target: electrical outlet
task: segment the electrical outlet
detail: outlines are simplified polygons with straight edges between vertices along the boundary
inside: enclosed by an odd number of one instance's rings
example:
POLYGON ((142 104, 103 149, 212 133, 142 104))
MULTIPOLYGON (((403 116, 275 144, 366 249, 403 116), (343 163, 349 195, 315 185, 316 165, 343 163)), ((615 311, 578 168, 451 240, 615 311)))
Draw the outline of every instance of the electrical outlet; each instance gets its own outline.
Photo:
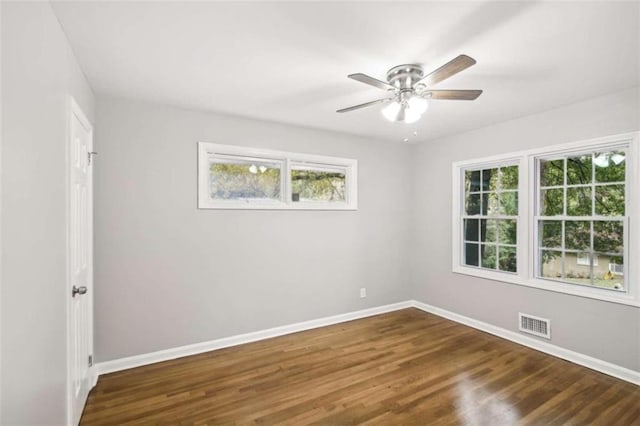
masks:
POLYGON ((360 298, 366 298, 366 288, 361 288, 360 291, 360 298))

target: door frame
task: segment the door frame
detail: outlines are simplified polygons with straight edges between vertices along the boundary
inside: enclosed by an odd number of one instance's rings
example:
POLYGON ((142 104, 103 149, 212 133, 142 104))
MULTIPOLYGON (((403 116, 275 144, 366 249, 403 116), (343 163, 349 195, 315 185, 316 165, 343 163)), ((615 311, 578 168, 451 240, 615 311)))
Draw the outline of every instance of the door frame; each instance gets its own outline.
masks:
MULTIPOLYGON (((70 207, 71 199, 71 166, 73 162, 72 155, 72 123, 75 116, 85 128, 89 129, 90 137, 90 151, 93 150, 94 133, 93 126, 80 106, 71 95, 67 95, 67 133, 65 142, 66 154, 65 168, 66 244, 66 277, 63 290, 65 299, 66 315, 66 424, 74 426, 73 398, 72 359, 71 355, 72 351, 71 333, 72 329, 71 318, 71 296, 69 292, 71 285, 71 211, 70 207)), ((88 197, 90 201, 88 207, 90 217, 87 224, 89 237, 88 252, 88 274, 87 285, 88 289, 89 331, 89 337, 90 353, 93 354, 94 344, 94 330, 93 323, 94 319, 93 274, 94 261, 93 256, 93 212, 94 208, 93 189, 93 168, 90 164, 87 170, 89 183, 88 188, 88 197)), ((90 389, 96 385, 98 376, 94 363, 89 369, 90 389)))

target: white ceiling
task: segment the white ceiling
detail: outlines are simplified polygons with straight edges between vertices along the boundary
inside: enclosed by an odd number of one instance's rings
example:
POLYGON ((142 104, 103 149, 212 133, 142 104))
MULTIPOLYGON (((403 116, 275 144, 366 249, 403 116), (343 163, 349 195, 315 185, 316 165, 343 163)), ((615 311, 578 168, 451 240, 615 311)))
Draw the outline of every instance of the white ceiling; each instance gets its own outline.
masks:
POLYGON ((54 2, 54 9, 94 90, 98 93, 343 132, 392 141, 421 141, 480 127, 638 85, 640 73, 640 2, 627 2, 341 2, 82 2, 54 2), (440 84, 435 88, 484 89, 483 95, 475 101, 432 101, 429 110, 417 124, 390 123, 382 118, 379 105, 339 115, 334 110, 383 97, 385 92, 346 78, 349 73, 362 72, 383 80, 387 69, 402 63, 423 63, 428 73, 461 53, 474 57, 478 64, 440 84))

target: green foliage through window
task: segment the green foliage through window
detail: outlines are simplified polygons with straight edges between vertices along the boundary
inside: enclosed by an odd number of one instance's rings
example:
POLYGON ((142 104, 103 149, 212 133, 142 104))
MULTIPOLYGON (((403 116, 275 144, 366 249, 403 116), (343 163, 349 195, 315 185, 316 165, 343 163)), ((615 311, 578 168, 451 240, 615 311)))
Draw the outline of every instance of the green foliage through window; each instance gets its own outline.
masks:
POLYGON ((540 195, 538 228, 539 264, 539 273, 541 277, 572 283, 620 290, 624 290, 624 281, 621 275, 624 246, 624 232, 626 157, 624 151, 612 150, 538 161, 540 195), (602 259, 599 263, 593 259, 602 259))
POLYGON ((517 230, 519 169, 517 165, 504 166, 479 170, 467 170, 464 174, 464 209, 463 232, 465 243, 463 257, 465 265, 501 271, 516 272, 517 256, 517 230))
POLYGON ((268 199, 275 200, 280 199, 281 171, 279 164, 256 161, 254 162, 237 160, 233 162, 210 162, 210 195, 212 199, 229 200, 268 199))
POLYGON ((291 172, 292 202, 309 201, 340 202, 345 202, 345 188, 346 176, 344 172, 339 172, 319 170, 292 169, 291 172))

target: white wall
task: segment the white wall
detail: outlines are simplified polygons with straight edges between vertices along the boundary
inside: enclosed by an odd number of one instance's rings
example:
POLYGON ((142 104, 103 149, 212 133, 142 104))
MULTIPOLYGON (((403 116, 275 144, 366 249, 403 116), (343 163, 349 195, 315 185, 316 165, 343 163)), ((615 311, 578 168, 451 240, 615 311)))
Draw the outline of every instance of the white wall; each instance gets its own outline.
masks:
POLYGON ((412 270, 415 296, 417 300, 510 330, 517 331, 517 313, 524 312, 551 319, 553 330, 551 343, 635 370, 640 370, 640 308, 632 307, 451 273, 451 252, 452 195, 450 182, 452 162, 568 142, 633 131, 640 129, 640 91, 636 88, 617 93, 458 135, 421 144, 418 148, 413 163, 415 186, 414 222, 416 231, 413 242, 414 252, 412 270))
POLYGON ((410 296, 408 264, 409 219, 411 186, 409 166, 411 147, 308 129, 141 103, 99 98, 97 109, 96 144, 99 154, 95 167, 96 203, 95 218, 96 360, 105 361, 405 300, 410 296), (359 211, 283 211, 197 210, 197 159, 196 142, 200 141, 354 158, 359 162, 359 211), (367 287, 368 298, 359 299, 359 287, 367 287))
POLYGON ((638 89, 633 89, 417 146, 386 144, 342 135, 142 103, 102 98, 98 102, 96 139, 100 155, 96 168, 96 351, 99 362, 203 341, 412 298, 511 330, 517 330, 517 313, 521 311, 553 319, 553 344, 633 369, 640 369, 640 310, 632 307, 464 276, 451 273, 451 165, 453 161, 638 130, 638 89), (220 211, 196 209, 196 141, 206 141, 357 158, 360 162, 360 208, 358 212, 220 211), (367 286, 369 298, 358 299, 358 287, 367 286))
POLYGON ((66 283, 66 164, 67 94, 72 94, 88 115, 93 116, 93 95, 74 57, 48 2, 3 2, 1 42, 2 62, 2 227, 3 233, 2 256, 2 322, 2 413, 1 424, 61 424, 65 422, 66 372, 66 302, 68 295, 66 283))

